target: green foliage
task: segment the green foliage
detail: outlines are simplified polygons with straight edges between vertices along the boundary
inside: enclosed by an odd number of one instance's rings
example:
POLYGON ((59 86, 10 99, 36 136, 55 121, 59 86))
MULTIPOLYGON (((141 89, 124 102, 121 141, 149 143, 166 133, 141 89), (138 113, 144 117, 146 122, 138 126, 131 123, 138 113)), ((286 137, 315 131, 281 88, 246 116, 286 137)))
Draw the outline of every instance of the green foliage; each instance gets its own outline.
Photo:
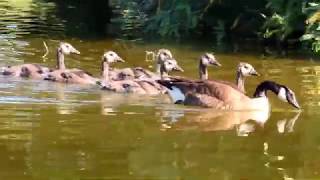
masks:
POLYGON ((320 3, 318 2, 312 2, 305 5, 308 6, 304 8, 304 12, 307 16, 308 17, 306 21, 305 21, 307 26, 305 34, 299 39, 304 42, 309 46, 311 46, 311 48, 314 52, 319 53, 320 53, 320 3))
POLYGON ((287 26, 286 22, 287 22, 285 18, 276 13, 274 13, 271 17, 267 19, 262 28, 263 28, 263 38, 267 39, 270 38, 275 37, 280 39, 284 39, 285 37, 286 26, 287 26))
POLYGON ((119 32, 119 36, 124 39, 131 40, 138 40, 138 38, 141 34, 141 31, 144 26, 147 19, 147 15, 143 11, 139 9, 139 5, 137 2, 133 1, 129 1, 121 0, 123 1, 119 1, 113 6, 116 7, 113 12, 118 15, 112 19, 111 18, 111 22, 114 24, 118 24, 119 27, 121 31, 119 32))
POLYGON ((190 32, 196 28, 199 20, 199 12, 192 10, 191 1, 185 0, 174 0, 170 1, 165 1, 165 5, 163 9, 160 7, 157 13, 151 17, 146 25, 145 33, 157 34, 163 37, 172 37, 179 38, 182 36, 189 35, 190 32))
POLYGON ((268 2, 266 5, 266 9, 268 9, 273 14, 271 16, 267 17, 265 22, 263 26, 262 25, 263 38, 273 38, 277 39, 281 41, 285 40, 291 33, 298 29, 299 25, 301 22, 303 14, 302 13, 302 0, 289 0, 291 1, 283 0, 268 0, 268 2))
POLYGON ((121 30, 121 36, 127 39, 141 37, 152 37, 173 38, 178 39, 197 34, 213 35, 216 40, 217 44, 221 44, 221 42, 231 36, 245 38, 246 36, 267 39, 271 39, 282 42, 288 41, 290 39, 300 40, 305 46, 320 54, 320 19, 320 0, 273 0, 255 1, 245 0, 241 1, 225 0, 114 0, 111 2, 116 2, 114 7, 116 16, 111 22, 118 24, 121 30), (147 10, 142 3, 149 3, 147 10))

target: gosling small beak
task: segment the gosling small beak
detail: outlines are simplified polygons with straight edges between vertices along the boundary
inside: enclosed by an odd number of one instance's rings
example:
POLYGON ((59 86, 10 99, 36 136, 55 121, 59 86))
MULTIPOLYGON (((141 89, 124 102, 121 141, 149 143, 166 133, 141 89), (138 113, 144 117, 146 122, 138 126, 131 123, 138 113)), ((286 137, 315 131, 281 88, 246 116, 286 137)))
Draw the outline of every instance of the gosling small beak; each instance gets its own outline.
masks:
POLYGON ((213 61, 209 64, 220 67, 223 66, 217 61, 213 61))
POLYGON ((80 53, 81 52, 76 49, 74 47, 71 51, 71 53, 78 54, 79 56, 80 53))
POLYGON ((184 72, 184 70, 178 65, 177 64, 174 70, 177 71, 184 72))
POLYGON ((260 76, 260 75, 256 70, 252 70, 250 73, 250 75, 255 76, 260 76))
POLYGON ((117 59, 117 63, 118 62, 124 63, 126 61, 124 60, 120 57, 118 57, 117 59))

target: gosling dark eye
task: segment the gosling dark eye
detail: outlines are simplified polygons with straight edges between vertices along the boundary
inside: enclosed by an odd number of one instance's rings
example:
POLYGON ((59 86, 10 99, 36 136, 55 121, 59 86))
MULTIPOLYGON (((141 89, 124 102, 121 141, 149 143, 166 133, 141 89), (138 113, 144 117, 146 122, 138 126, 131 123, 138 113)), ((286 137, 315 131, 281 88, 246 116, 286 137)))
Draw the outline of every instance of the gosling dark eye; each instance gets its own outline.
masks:
POLYGON ((244 66, 245 69, 248 69, 250 67, 244 66))
POLYGON ((111 52, 110 56, 114 56, 111 52))

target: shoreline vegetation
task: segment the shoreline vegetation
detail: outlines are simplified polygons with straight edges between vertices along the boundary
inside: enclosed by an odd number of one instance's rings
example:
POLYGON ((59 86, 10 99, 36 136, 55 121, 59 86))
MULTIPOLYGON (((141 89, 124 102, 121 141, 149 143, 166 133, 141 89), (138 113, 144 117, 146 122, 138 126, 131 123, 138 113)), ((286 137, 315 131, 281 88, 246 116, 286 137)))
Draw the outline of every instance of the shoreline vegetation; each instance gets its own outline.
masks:
MULTIPOLYGON (((69 36, 85 38, 91 37, 95 38, 113 37, 124 40, 137 41, 168 41, 183 42, 192 40, 197 41, 202 40, 208 42, 213 42, 216 47, 220 47, 232 45, 235 51, 237 51, 237 46, 242 46, 243 42, 253 43, 253 47, 258 46, 262 47, 265 54, 277 54, 286 55, 288 51, 292 50, 307 53, 312 53, 317 56, 320 52, 320 0, 271 0, 253 1, 245 0, 241 1, 227 0, 114 0, 80 1, 76 0, 70 1, 55 0, 33 1, 24 1, 8 0, 10 7, 13 6, 17 9, 23 12, 30 11, 30 7, 36 7, 36 13, 32 11, 40 17, 38 25, 46 24, 47 28, 56 34, 63 28, 64 36, 69 36)), ((8 31, 12 31, 11 27, 8 31)))
MULTIPOLYGON (((218 46, 228 43, 251 41, 264 47, 272 47, 279 50, 279 53, 285 55, 289 49, 308 51, 316 54, 320 52, 320 1, 315 0, 311 1, 301 0, 267 0, 261 1, 201 0, 199 1, 191 0, 114 0, 109 2, 113 13, 111 20, 112 26, 117 29, 115 35, 124 39, 174 39, 178 41, 186 39, 195 39, 202 38, 207 40, 209 39, 218 46)), ((266 53, 268 53, 268 48, 266 48, 266 53)))

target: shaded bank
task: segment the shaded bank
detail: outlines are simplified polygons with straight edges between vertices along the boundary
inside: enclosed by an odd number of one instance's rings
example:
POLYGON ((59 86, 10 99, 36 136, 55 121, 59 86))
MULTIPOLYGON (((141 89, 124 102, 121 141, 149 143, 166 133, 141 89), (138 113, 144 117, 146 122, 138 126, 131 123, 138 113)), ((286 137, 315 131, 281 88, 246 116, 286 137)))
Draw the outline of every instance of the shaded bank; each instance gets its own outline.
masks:
POLYGON ((108 29, 107 31, 107 26, 110 21, 112 13, 112 9, 109 5, 109 0, 100 0, 96 1, 86 0, 75 0, 71 1, 57 0, 48 0, 48 2, 54 2, 56 5, 56 15, 61 18, 61 19, 65 25, 65 32, 67 36, 84 37, 96 37, 103 36, 107 35, 108 29))
POLYGON ((269 46, 285 50, 279 53, 285 54, 287 49, 291 48, 296 49, 303 47, 307 49, 311 49, 315 52, 320 51, 319 30, 319 14, 317 10, 320 6, 317 2, 301 0, 286 1, 284 0, 276 1, 272 0, 256 1, 236 1, 225 0, 221 1, 205 0, 196 1, 192 0, 131 0, 127 1, 123 0, 101 1, 67 1, 55 0, 58 16, 65 20, 66 27, 68 35, 85 36, 89 33, 93 36, 116 36, 120 38, 128 40, 149 39, 173 39, 178 40, 204 38, 215 42, 219 45, 226 43, 231 43, 246 40, 256 41, 263 46, 269 46))
MULTIPOLYGON (((115 37, 126 40, 161 40, 181 41, 202 39, 214 43, 219 47, 229 44, 237 44, 250 43, 255 45, 259 44, 263 47, 275 47, 276 51, 281 50, 277 53, 286 54, 287 49, 296 49, 312 50, 316 52, 320 51, 320 42, 319 31, 320 27, 319 4, 314 2, 308 2, 304 0, 282 1, 266 0, 257 2, 248 0, 236 2, 228 0, 219 1, 205 0, 196 1, 192 0, 118 0, 102 0, 92 1, 86 0, 82 1, 78 0, 67 1, 59 0, 41 0, 17 2, 9 0, 0 0, 0 11, 15 10, 12 16, 5 13, 0 16, 4 26, 0 29, 4 34, 24 36, 31 34, 38 36, 57 37, 77 37, 82 39, 115 37)), ((274 53, 266 48, 265 53, 274 53)))

